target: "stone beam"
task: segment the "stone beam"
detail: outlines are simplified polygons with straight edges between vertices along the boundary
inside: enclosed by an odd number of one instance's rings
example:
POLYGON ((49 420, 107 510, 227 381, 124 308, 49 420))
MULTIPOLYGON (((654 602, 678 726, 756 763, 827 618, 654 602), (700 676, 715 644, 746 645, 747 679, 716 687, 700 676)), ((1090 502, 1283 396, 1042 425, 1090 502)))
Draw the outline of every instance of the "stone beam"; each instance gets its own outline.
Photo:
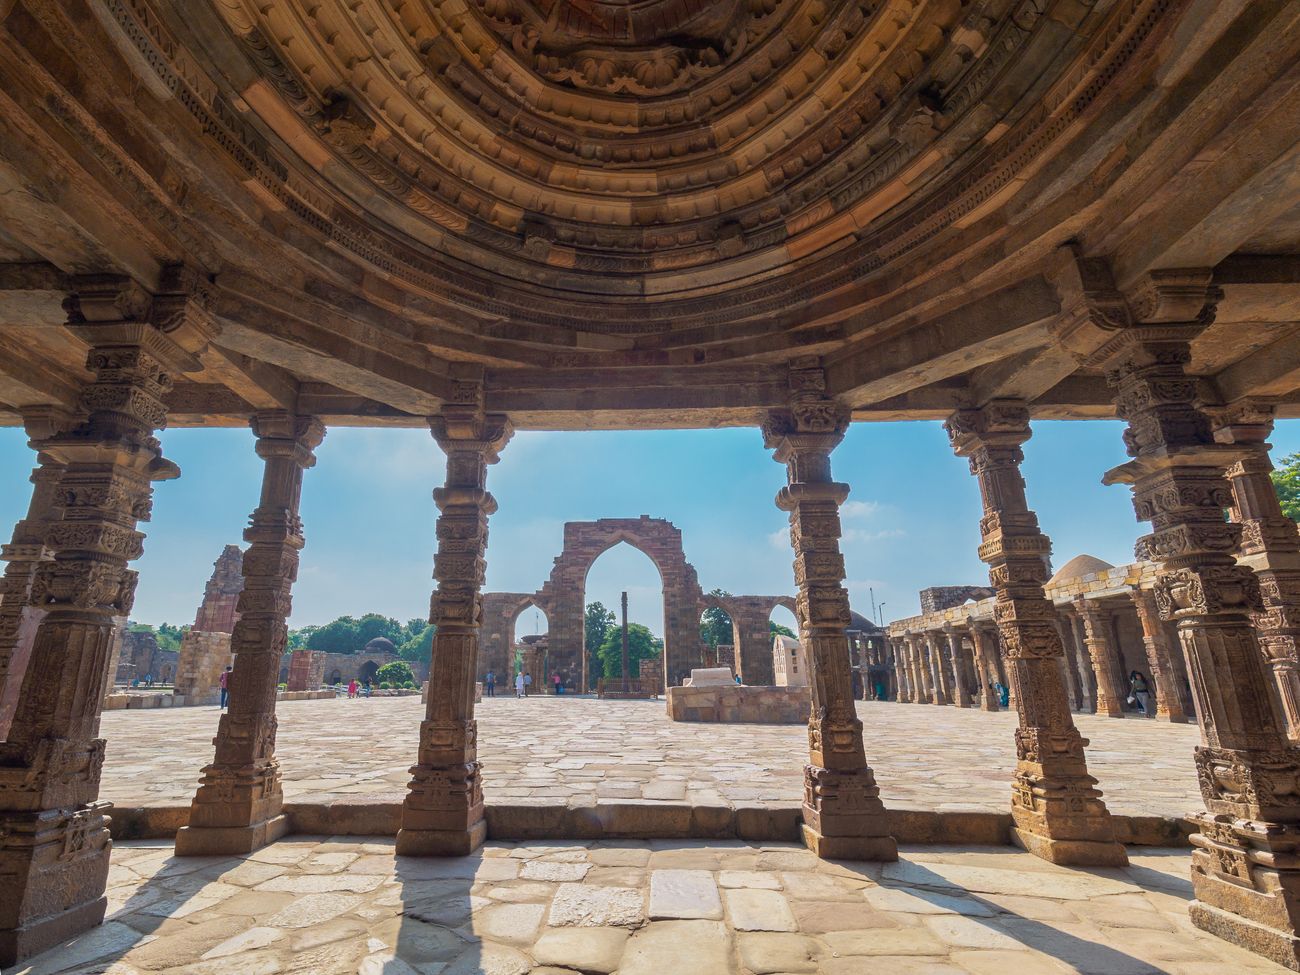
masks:
POLYGON ((878 341, 865 343, 862 348, 829 362, 826 370, 828 389, 857 409, 1048 344, 1047 324, 1062 310, 1054 289, 1041 277, 1035 277, 937 318, 878 341))
POLYGON ((222 326, 222 347, 297 374, 372 398, 408 413, 423 415, 434 413, 451 388, 451 379, 445 375, 446 363, 417 347, 398 348, 398 342, 390 342, 387 352, 361 345, 351 337, 314 322, 298 319, 225 292, 219 299, 218 313, 222 326))
POLYGON ((1260 397, 1283 396, 1300 388, 1300 327, 1290 334, 1223 369, 1213 380, 1223 402, 1231 403, 1247 396, 1260 397))
POLYGON ((298 379, 279 367, 212 344, 200 358, 208 375, 216 379, 257 410, 282 410, 291 411, 296 409, 299 389, 298 379))

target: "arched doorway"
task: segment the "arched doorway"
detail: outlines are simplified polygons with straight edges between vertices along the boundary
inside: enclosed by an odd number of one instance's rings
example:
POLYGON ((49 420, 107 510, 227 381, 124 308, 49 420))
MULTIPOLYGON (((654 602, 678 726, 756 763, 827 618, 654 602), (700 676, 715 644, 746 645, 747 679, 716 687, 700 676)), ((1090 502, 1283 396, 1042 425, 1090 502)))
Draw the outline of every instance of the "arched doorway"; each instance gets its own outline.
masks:
POLYGON ((586 657, 589 688, 593 688, 601 677, 612 678, 621 676, 621 593, 628 592, 631 656, 628 676, 638 677, 640 658, 658 656, 662 661, 667 608, 660 570, 648 554, 627 539, 620 539, 610 544, 591 561, 582 584, 584 612, 583 644, 586 657), (605 625, 597 625, 597 617, 603 616, 605 625))
POLYGON ((358 680, 363 684, 368 681, 374 683, 376 679, 376 675, 379 668, 379 664, 372 660, 362 664, 358 672, 358 680))

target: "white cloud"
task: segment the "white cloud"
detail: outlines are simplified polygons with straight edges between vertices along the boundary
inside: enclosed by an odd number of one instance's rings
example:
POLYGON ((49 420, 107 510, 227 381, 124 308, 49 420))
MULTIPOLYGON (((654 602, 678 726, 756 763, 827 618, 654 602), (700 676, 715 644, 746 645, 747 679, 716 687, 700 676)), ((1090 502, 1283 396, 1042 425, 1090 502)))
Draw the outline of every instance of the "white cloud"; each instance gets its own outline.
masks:
POLYGON ((847 543, 867 543, 884 539, 902 537, 906 534, 902 528, 890 528, 873 531, 862 529, 848 529, 843 532, 842 540, 847 543))
POLYGON ((841 507, 840 512, 842 519, 851 519, 868 518, 881 510, 881 505, 874 501, 847 500, 841 507))
POLYGON ((773 548, 779 551, 790 551, 790 537, 788 528, 783 528, 770 533, 767 537, 769 545, 773 548))

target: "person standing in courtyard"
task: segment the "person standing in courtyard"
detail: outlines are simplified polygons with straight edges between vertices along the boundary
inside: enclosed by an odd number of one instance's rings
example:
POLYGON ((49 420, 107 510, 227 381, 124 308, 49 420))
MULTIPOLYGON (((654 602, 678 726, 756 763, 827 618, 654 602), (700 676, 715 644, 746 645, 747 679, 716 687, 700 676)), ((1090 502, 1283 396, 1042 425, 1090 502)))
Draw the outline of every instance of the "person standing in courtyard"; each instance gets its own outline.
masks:
POLYGON ((558 672, 554 672, 552 675, 552 680, 555 696, 559 696, 562 691, 562 685, 561 678, 558 672))
POLYGON ((355 678, 352 678, 347 687, 347 695, 348 699, 355 699, 358 692, 358 684, 355 678))
POLYGON ((229 688, 229 677, 232 671, 232 667, 228 665, 220 675, 219 679, 220 695, 220 709, 226 709, 228 704, 229 688))
POLYGON ((525 696, 525 680, 523 672, 521 671, 516 674, 515 682, 516 698, 522 698, 525 696))
POLYGON ((1135 703, 1139 707, 1144 717, 1152 718, 1152 711, 1150 705, 1150 692, 1149 683, 1142 672, 1135 670, 1130 673, 1129 681, 1130 687, 1129 703, 1135 703))
POLYGON ((495 691, 496 679, 494 671, 490 670, 486 674, 484 680, 484 684, 486 696, 491 697, 495 697, 495 691))
POLYGON ((530 690, 533 680, 530 672, 525 672, 523 680, 524 684, 524 695, 528 697, 530 690))

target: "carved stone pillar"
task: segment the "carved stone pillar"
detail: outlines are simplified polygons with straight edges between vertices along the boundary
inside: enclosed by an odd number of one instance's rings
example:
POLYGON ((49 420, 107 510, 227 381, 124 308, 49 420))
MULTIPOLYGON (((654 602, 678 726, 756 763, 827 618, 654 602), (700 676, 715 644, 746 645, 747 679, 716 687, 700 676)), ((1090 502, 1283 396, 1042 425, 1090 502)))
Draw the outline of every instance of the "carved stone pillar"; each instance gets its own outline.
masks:
POLYGON ((1087 651, 1083 623, 1072 603, 1069 608, 1063 611, 1067 630, 1073 645, 1073 655, 1080 686, 1082 692, 1083 710, 1089 713, 1096 713, 1097 685, 1096 675, 1093 669, 1091 658, 1087 651))
POLYGON ((1191 920, 1202 928, 1294 968, 1300 968, 1300 751, 1290 742, 1251 618, 1263 609, 1258 581, 1251 569, 1236 562, 1244 527, 1223 517, 1235 500, 1224 473, 1250 450, 1214 441, 1207 416, 1195 407, 1196 383, 1184 371, 1191 358, 1190 342, 1213 317, 1216 296, 1207 272, 1164 272, 1150 277, 1132 312, 1133 324, 1122 327, 1096 357, 1115 392, 1117 414, 1128 422, 1125 443, 1132 460, 1108 472, 1104 482, 1131 484, 1138 520, 1152 522, 1153 531, 1138 542, 1138 554, 1161 565, 1154 591, 1162 617, 1175 621, 1191 675, 1203 745, 1196 750, 1196 764, 1207 811, 1194 817, 1191 920))
POLYGON ((1117 650, 1112 639, 1110 611, 1100 606, 1095 600, 1090 601, 1079 597, 1073 602, 1084 629, 1086 645, 1096 680, 1096 713, 1113 717, 1124 717, 1124 702, 1127 692, 1117 650))
POLYGON ((996 636, 988 632, 986 627, 972 623, 970 627, 970 631, 977 669, 980 675, 980 709, 987 711, 1000 711, 998 695, 993 685, 998 678, 998 672, 993 660, 998 652, 996 636))
POLYGON ((234 660, 229 682, 229 708, 219 721, 213 762, 204 768, 192 805, 188 825, 177 832, 177 855, 228 855, 252 851, 284 835, 287 830, 278 762, 275 757, 277 688, 280 662, 287 644, 292 585, 296 579, 303 538, 299 509, 303 472, 315 464, 314 450, 324 437, 324 427, 316 419, 279 411, 255 414, 251 426, 257 437, 256 450, 265 463, 260 499, 243 537, 250 544, 242 559, 243 588, 239 596, 231 644, 234 660))
POLYGON ((1170 722, 1185 723, 1190 719, 1183 709, 1181 698, 1178 692, 1176 672, 1172 662, 1173 655, 1181 652, 1181 648, 1171 647, 1153 592, 1134 587, 1129 594, 1137 613, 1142 630, 1148 665, 1153 679, 1156 702, 1156 717, 1170 722))
POLYGON ((896 701, 902 703, 910 702, 912 698, 912 688, 907 666, 906 649, 904 641, 900 638, 891 638, 890 644, 891 648, 890 659, 895 674, 896 701))
MULTIPOLYGON (((33 489, 26 517, 16 524, 10 543, 0 548, 0 559, 7 563, 0 585, 0 742, 6 738, 17 706, 19 693, 43 610, 31 604, 32 582, 41 563, 53 559, 44 542, 48 525, 57 516, 56 489, 64 467, 49 454, 37 454, 38 466, 31 474, 33 489)), ((44 409, 24 412, 26 431, 35 442, 67 428, 72 418, 61 412, 44 409)))
POLYGON ((1077 678, 1072 657, 1070 642, 1067 638, 1067 623, 1058 615, 1054 621, 1054 625, 1061 640, 1063 649, 1062 674, 1071 708, 1075 710, 1082 710, 1082 698, 1077 685, 1077 678))
POLYGON ((945 626, 944 633, 947 645, 951 676, 951 702, 960 708, 970 708, 970 698, 966 673, 963 661, 962 637, 953 626, 945 626))
POLYGON ((840 528, 839 509, 848 494, 848 486, 831 479, 830 452, 841 440, 848 425, 848 410, 824 395, 824 375, 814 362, 790 370, 791 407, 770 413, 763 427, 764 442, 787 471, 787 485, 777 494, 777 506, 789 515, 798 611, 803 628, 810 687, 809 762, 805 769, 802 836, 817 856, 869 860, 895 860, 898 854, 872 770, 866 762, 862 728, 853 700, 847 628, 851 623, 848 595, 843 586, 844 564, 839 548, 840 528))
POLYGON ((946 705, 951 703, 950 684, 950 668, 946 665, 944 649, 947 642, 936 632, 926 632, 923 637, 925 651, 931 680, 932 702, 937 705, 946 705))
POLYGON ((1268 404, 1248 401, 1210 411, 1216 441, 1240 446, 1248 452, 1226 472, 1233 492, 1232 519, 1242 525, 1242 540, 1237 559, 1255 570, 1260 582, 1264 611, 1254 616, 1259 642, 1274 679, 1279 700, 1292 740, 1300 737, 1300 607, 1300 534, 1294 521, 1284 515, 1271 481, 1270 446, 1266 441, 1273 429, 1274 409, 1268 404))
POLYGON ((437 524, 438 546, 434 574, 438 586, 432 600, 430 621, 435 625, 426 716, 421 724, 419 751, 404 804, 396 848, 399 855, 464 855, 481 845, 486 835, 474 713, 474 689, 489 518, 497 504, 486 488, 487 466, 496 462, 513 431, 507 416, 483 412, 482 383, 464 382, 457 402, 445 405, 439 415, 429 418, 433 435, 447 456, 446 485, 433 493, 440 512, 437 524))
POLYGON ((137 575, 126 567, 141 554, 144 535, 135 527, 150 514, 152 481, 178 477, 178 467, 163 458, 154 432, 166 424, 164 397, 176 372, 197 370, 198 360, 152 324, 161 314, 171 331, 192 332, 174 320, 175 303, 151 297, 123 278, 95 277, 79 282, 81 290, 68 301, 70 328, 91 344, 86 366, 95 377, 80 396, 85 422, 33 442, 34 448, 64 467, 56 490, 59 518, 49 524, 44 540, 54 558, 40 563, 31 588, 30 603, 43 611, 8 738, 0 747, 0 963, 5 967, 102 921, 110 848, 106 802, 98 801, 105 742, 98 736, 104 678, 113 642, 116 617, 130 613, 137 575))
POLYGON ((945 424, 956 454, 969 458, 972 473, 978 478, 983 504, 981 559, 990 566, 990 581, 996 593, 995 614, 1020 721, 1016 734, 1017 764, 1011 805, 1016 835, 1029 851, 1060 864, 1120 865, 1128 861, 1123 847, 1116 841, 1113 822, 1086 764, 1086 742, 1075 727, 1062 679, 1063 646, 1054 625, 1055 609, 1044 593, 1051 547, 1028 504, 1019 466, 1023 459, 1021 446, 1031 435, 1028 410, 1020 402, 996 401, 978 410, 961 410, 945 424))
POLYGON ((930 674, 924 648, 924 641, 920 635, 913 635, 908 638, 909 655, 914 681, 915 694, 913 703, 928 704, 932 703, 932 690, 930 674))

